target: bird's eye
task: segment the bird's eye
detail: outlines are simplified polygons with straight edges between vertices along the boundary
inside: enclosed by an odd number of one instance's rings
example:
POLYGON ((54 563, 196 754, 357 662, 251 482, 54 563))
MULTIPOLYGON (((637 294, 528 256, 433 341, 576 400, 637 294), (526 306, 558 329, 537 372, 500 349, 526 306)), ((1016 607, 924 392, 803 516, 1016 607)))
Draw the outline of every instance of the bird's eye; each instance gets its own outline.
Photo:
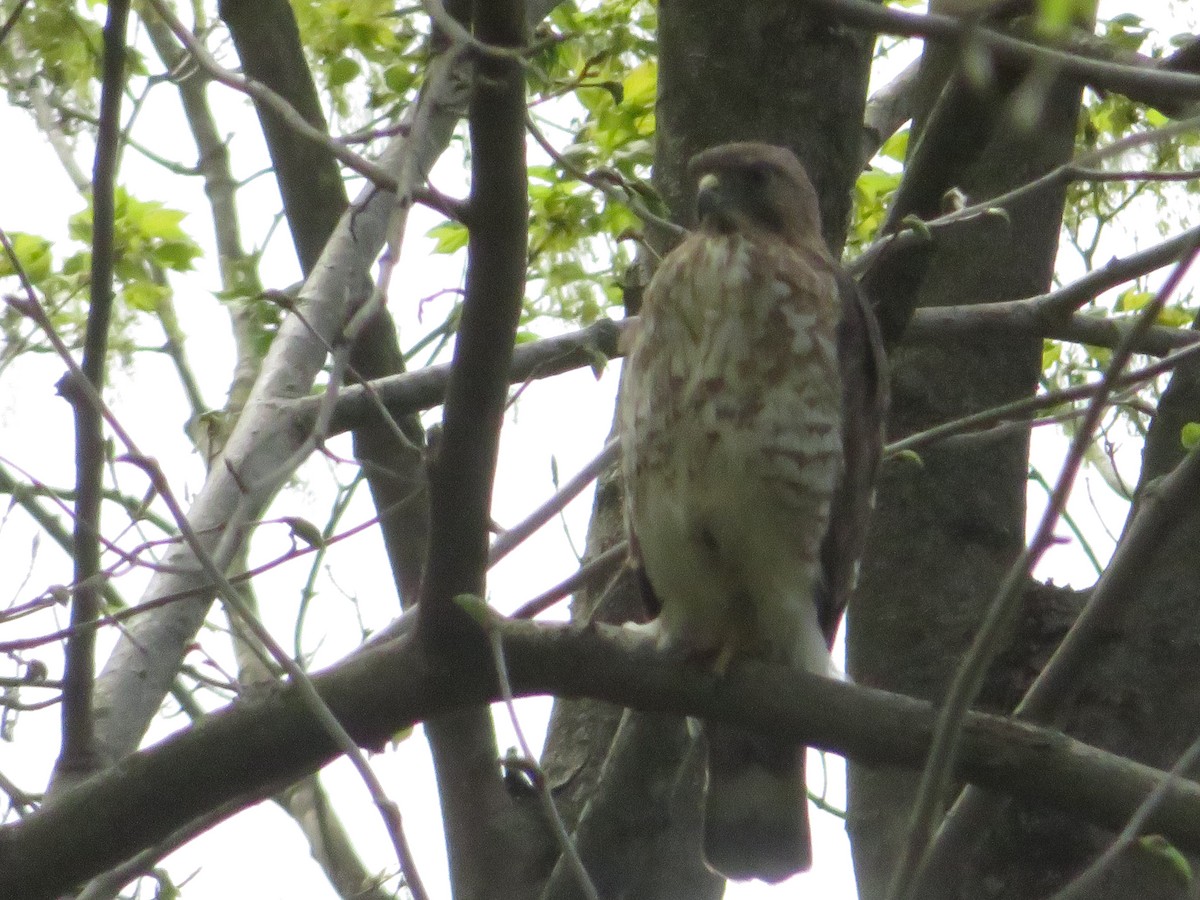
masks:
POLYGON ((758 188, 764 187, 768 183, 770 176, 769 170, 763 166, 752 166, 747 169, 747 179, 748 183, 751 187, 758 188))

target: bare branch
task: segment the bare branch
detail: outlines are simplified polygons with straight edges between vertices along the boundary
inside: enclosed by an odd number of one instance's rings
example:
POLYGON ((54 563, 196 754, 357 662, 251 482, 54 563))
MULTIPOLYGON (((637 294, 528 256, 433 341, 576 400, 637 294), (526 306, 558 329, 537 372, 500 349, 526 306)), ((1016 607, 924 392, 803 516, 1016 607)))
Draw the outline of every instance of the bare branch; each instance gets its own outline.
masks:
MULTIPOLYGON (((1164 534, 1193 509, 1196 492, 1200 490, 1200 448, 1194 448, 1180 464, 1147 492, 1100 580, 1091 591, 1088 604, 1013 714, 1015 721, 1039 721, 1049 715, 1104 636, 1113 617, 1145 581, 1145 567, 1153 562, 1164 534)), ((987 815, 993 799, 976 789, 968 789, 961 795, 946 816, 921 878, 926 883, 937 883, 962 851, 964 840, 987 815)), ((1111 825, 1114 830, 1124 827, 1133 810, 1119 822, 1111 825)))
MULTIPOLYGON (((528 379, 548 377, 587 366, 597 368, 609 359, 621 356, 623 352, 619 347, 621 336, 630 325, 630 320, 601 319, 580 331, 519 346, 513 354, 507 383, 520 383, 528 379)), ((435 365, 411 372, 377 380, 372 387, 394 415, 431 408, 442 404, 450 370, 449 365, 435 365)), ((357 385, 344 389, 330 420, 330 434, 337 434, 357 426, 373 414, 373 401, 367 392, 357 385)), ((307 397, 293 401, 292 411, 299 423, 306 424, 314 420, 319 405, 319 398, 307 397)))
POLYGON ((573 574, 559 584, 528 601, 512 613, 512 618, 517 619, 534 618, 547 610, 561 600, 585 587, 612 575, 620 570, 628 558, 628 544, 622 540, 588 561, 573 574))
MULTIPOLYGON (((928 341, 955 335, 1001 333, 1046 337, 1114 348, 1130 330, 1130 322, 1073 313, 1105 291, 1176 262, 1200 240, 1200 226, 1154 246, 1121 259, 1115 259, 1064 287, 1049 293, 1023 299, 978 305, 922 308, 916 311, 904 335, 905 343, 928 341)), ((1160 356, 1199 340, 1200 334, 1193 330, 1152 326, 1145 330, 1134 350, 1160 356)))
MULTIPOLYGON (((478 59, 468 115, 471 155, 471 184, 465 297, 446 392, 442 437, 430 475, 430 545, 418 613, 418 634, 427 652, 465 683, 491 678, 488 641, 476 622, 454 600, 461 595, 485 596, 489 510, 513 347, 524 296, 528 229, 528 186, 525 155, 525 72, 517 57, 484 55, 478 59)), ((508 832, 496 830, 494 821, 511 813, 511 802, 501 778, 495 735, 487 707, 474 707, 431 721, 427 734, 434 755, 454 894, 464 899, 520 895, 522 856, 529 851, 508 832)), ((513 49, 522 47, 525 22, 522 0, 474 0, 471 34, 483 44, 513 49)))
MULTIPOLYGON (((129 0, 115 0, 108 7, 104 38, 100 118, 92 183, 92 244, 89 301, 81 373, 95 396, 103 392, 114 294, 115 236, 115 186, 120 154, 120 107, 126 79, 125 62, 129 0)), ((100 569, 100 515, 105 454, 102 412, 77 380, 68 375, 62 392, 74 409, 76 434, 75 449, 76 483, 73 553, 75 585, 71 610, 71 626, 89 625, 100 614, 100 587, 95 578, 100 569)), ((93 701, 95 674, 95 630, 86 627, 74 633, 65 647, 61 753, 57 761, 52 789, 65 787, 89 775, 102 764, 97 753, 93 701)), ((17 257, 5 243, 15 266, 17 257)))
POLYGON ((865 168, 887 140, 901 128, 912 116, 912 93, 918 82, 920 62, 917 58, 898 75, 868 98, 864 114, 864 130, 862 156, 862 163, 865 168))
POLYGON ((994 28, 981 26, 972 20, 942 14, 919 14, 862 0, 807 0, 808 5, 823 10, 840 23, 874 32, 924 38, 930 41, 958 46, 969 40, 992 52, 1000 62, 1023 66, 1041 65, 1094 87, 1116 91, 1136 99, 1142 95, 1168 93, 1177 100, 1200 100, 1200 76, 1154 68, 1091 59, 1078 54, 1055 49, 1010 36, 994 28))
POLYGON ((547 778, 526 738, 516 711, 512 685, 509 677, 501 633, 495 626, 497 620, 492 620, 489 629, 489 642, 498 679, 501 698, 507 710, 523 756, 521 763, 534 782, 543 815, 551 825, 562 859, 570 870, 586 900, 600 900, 599 895, 584 865, 558 810, 547 778))
MULTIPOLYGON (((332 760, 337 750, 299 702, 293 685, 256 702, 234 704, 199 725, 132 756, 122 766, 94 778, 13 826, 0 827, 0 895, 42 900, 119 863, 226 803, 240 809, 270 795, 273 785, 293 782, 332 760)), ((516 696, 550 693, 599 699, 652 712, 693 715, 792 740, 875 765, 920 766, 927 749, 935 712, 927 702, 781 668, 747 663, 718 679, 662 655, 651 640, 608 625, 552 626, 506 621, 497 623, 516 696)), ((969 713, 954 774, 981 786, 1073 812, 1101 825, 1119 828, 1149 793, 1168 778, 1163 772, 1092 748, 1057 732, 978 713, 969 713)), ((496 684, 463 684, 419 651, 415 633, 360 653, 314 679, 325 700, 363 746, 381 746, 399 730, 432 716, 499 698, 496 684)), ((1184 850, 1200 850, 1200 785, 1174 780, 1146 825, 1184 850)))
POLYGON ((544 504, 528 516, 524 521, 502 533, 493 541, 488 553, 488 566, 494 565, 549 521, 598 477, 600 473, 617 459, 618 447, 617 440, 612 440, 595 457, 544 504))
MULTIPOLYGON (((362 278, 382 246, 395 206, 395 197, 369 186, 342 219, 315 274, 301 291, 297 306, 303 313, 303 321, 289 316, 273 342, 246 408, 224 450, 223 464, 215 467, 188 514, 193 527, 215 545, 217 529, 238 530, 249 524, 279 486, 261 482, 261 474, 278 472, 278 460, 288 457, 304 438, 303 426, 298 432, 284 402, 306 393, 325 359, 325 346, 336 340, 348 317, 346 286, 362 278), (246 484, 256 485, 253 496, 242 496, 246 484), (324 342, 313 339, 310 328, 322 336, 324 342)), ((106 705, 103 742, 110 757, 115 759, 134 748, 159 705, 187 645, 205 617, 213 592, 184 548, 167 559, 174 571, 154 578, 140 607, 154 610, 153 614, 136 616, 110 658, 97 687, 97 703, 106 705)), ((440 108, 456 109, 461 89, 454 66, 432 66, 417 105, 417 117, 440 108)), ((422 145, 416 126, 409 135, 396 138, 384 153, 380 164, 407 172, 415 141, 422 161, 437 153, 422 145)))

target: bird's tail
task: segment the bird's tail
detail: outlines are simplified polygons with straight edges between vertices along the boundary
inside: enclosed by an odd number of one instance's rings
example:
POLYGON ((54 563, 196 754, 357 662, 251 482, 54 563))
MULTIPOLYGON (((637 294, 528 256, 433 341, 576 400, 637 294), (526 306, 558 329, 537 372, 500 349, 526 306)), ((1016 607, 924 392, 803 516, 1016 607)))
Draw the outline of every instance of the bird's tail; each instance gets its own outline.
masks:
POLYGON ((769 740, 748 732, 712 723, 706 725, 708 744, 708 783, 705 813, 705 858, 709 866, 729 879, 740 880, 755 878, 774 884, 808 868, 812 862, 804 768, 805 748, 769 740))

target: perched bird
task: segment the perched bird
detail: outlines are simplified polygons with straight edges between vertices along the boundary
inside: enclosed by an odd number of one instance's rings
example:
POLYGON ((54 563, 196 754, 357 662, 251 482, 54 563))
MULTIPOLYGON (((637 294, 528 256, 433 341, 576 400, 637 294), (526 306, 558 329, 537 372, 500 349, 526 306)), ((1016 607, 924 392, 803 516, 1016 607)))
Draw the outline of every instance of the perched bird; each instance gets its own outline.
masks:
MULTIPOLYGON (((816 194, 802 166, 790 150, 763 144, 736 142, 698 153, 688 169, 697 182, 697 229, 666 257, 648 287, 625 365, 619 403, 621 448, 631 552, 660 608, 658 628, 664 646, 722 672, 742 658, 769 661, 816 673, 831 673, 829 648, 853 581, 855 561, 861 551, 881 441, 883 363, 877 331, 851 280, 840 271, 823 240, 816 194)), ((803 747, 707 722, 708 772, 704 834, 706 862, 725 877, 777 882, 811 865, 803 747)))

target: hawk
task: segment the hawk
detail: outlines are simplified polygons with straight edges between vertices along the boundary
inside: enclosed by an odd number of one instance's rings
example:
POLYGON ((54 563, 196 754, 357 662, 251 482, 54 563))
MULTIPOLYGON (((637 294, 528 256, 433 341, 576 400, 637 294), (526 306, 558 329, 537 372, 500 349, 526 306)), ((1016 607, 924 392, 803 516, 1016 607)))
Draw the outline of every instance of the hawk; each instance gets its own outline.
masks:
MULTIPOLYGON (((742 658, 768 661, 822 674, 832 673, 829 650, 860 556, 882 436, 883 362, 876 325, 852 282, 835 264, 823 239, 815 189, 792 151, 764 144, 736 143, 710 149, 695 156, 688 171, 698 180, 697 229, 664 259, 648 288, 625 366, 619 402, 621 448, 631 552, 659 607, 658 631, 664 645, 722 671, 742 658)), ((708 770, 704 840, 707 864, 728 878, 777 882, 809 867, 811 856, 802 748, 708 722, 708 770)))

